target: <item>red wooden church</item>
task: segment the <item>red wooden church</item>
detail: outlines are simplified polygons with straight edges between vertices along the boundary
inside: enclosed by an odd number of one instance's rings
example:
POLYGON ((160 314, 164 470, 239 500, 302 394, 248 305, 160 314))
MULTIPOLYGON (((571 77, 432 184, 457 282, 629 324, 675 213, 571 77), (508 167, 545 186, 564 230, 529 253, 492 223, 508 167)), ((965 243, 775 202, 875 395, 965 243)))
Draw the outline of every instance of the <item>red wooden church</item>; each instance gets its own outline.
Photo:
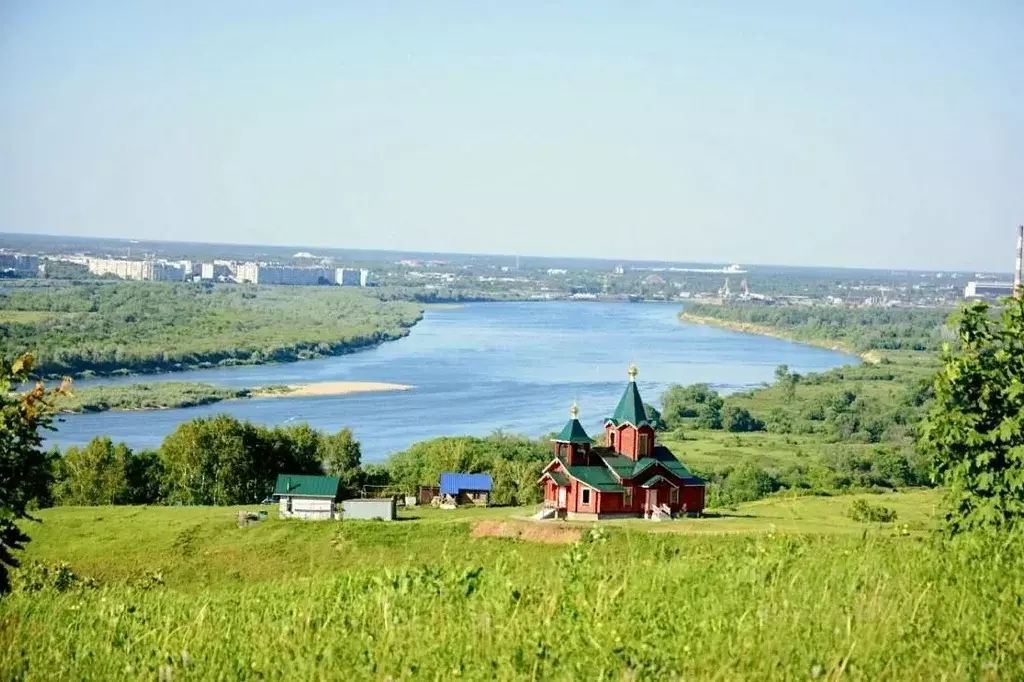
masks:
POLYGON ((657 444, 654 427, 649 421, 635 381, 637 369, 632 365, 629 370, 629 382, 614 414, 605 421, 603 446, 595 445, 578 420, 578 410, 573 404, 571 418, 559 434, 552 439, 555 457, 545 469, 539 483, 544 486, 545 508, 554 510, 557 517, 588 519, 625 517, 664 518, 680 514, 700 514, 705 506, 705 482, 687 470, 668 448, 657 444))

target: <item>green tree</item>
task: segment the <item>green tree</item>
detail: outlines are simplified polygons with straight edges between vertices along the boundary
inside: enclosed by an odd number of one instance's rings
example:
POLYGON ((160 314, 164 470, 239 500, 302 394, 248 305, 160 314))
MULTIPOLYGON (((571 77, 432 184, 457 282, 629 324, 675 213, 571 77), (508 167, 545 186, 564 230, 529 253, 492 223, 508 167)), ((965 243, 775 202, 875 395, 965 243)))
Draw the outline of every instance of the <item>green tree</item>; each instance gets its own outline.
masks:
POLYGON ((319 458, 327 474, 340 477, 340 486, 344 494, 349 495, 354 494, 362 484, 361 455, 360 443, 354 438, 352 430, 348 428, 343 428, 335 434, 322 436, 319 451, 319 458))
POLYGON ((164 440, 159 451, 169 501, 190 504, 220 505, 253 503, 270 495, 278 473, 313 474, 323 473, 318 460, 319 434, 306 426, 265 429, 223 414, 209 418, 201 418, 182 424, 164 440))
POLYGON ((83 448, 69 447, 58 462, 54 496, 56 504, 85 506, 121 504, 128 501, 127 467, 132 453, 124 443, 114 445, 109 437, 96 437, 83 448))
POLYGON ((651 423, 652 427, 659 431, 665 428, 661 415, 661 412, 652 405, 645 403, 644 406, 648 421, 651 423))
POLYGON ((29 379, 34 366, 33 356, 26 354, 11 362, 0 359, 0 594, 10 590, 9 569, 19 564, 12 552, 23 549, 30 538, 17 524, 20 520, 31 519, 29 511, 33 503, 48 496, 53 474, 53 464, 50 455, 41 449, 42 437, 40 432, 50 426, 56 398, 66 392, 66 384, 57 389, 47 389, 40 383, 20 394, 12 392, 29 379))
POLYGON ((673 429, 683 425, 685 419, 692 419, 698 428, 721 429, 721 409, 724 402, 720 395, 707 384, 700 383, 687 386, 673 385, 662 396, 662 409, 661 416, 667 428, 673 429))
POLYGON ((742 407, 735 405, 728 405, 723 408, 721 420, 723 428, 731 432, 747 432, 764 430, 764 423, 752 416, 748 410, 742 407))
POLYGON ((1019 525, 1024 518, 1024 300, 1007 301, 998 319, 990 315, 990 307, 983 303, 972 304, 961 311, 957 325, 958 349, 946 344, 942 354, 942 368, 935 377, 935 399, 924 426, 920 443, 932 457, 935 481, 945 486, 946 517, 949 530, 954 533, 983 527, 1006 528, 1019 525))

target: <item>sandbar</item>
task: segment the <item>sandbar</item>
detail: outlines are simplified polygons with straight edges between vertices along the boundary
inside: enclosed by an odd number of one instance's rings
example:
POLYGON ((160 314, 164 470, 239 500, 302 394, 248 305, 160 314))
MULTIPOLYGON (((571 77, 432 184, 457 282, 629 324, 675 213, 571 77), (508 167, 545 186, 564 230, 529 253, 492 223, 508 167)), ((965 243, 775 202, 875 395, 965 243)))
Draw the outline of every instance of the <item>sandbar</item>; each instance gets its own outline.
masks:
POLYGON ((279 388, 256 389, 255 395, 259 397, 296 397, 333 396, 367 392, 402 391, 410 390, 414 386, 401 384, 378 382, 356 381, 329 381, 287 386, 279 388))

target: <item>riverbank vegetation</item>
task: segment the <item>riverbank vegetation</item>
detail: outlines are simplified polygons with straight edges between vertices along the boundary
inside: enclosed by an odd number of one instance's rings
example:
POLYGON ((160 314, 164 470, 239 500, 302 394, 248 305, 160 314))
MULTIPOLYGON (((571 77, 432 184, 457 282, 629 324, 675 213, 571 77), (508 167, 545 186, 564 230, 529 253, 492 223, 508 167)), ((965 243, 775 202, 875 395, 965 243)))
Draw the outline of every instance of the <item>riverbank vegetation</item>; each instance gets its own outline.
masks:
POLYGON ((337 287, 266 287, 230 285, 95 281, 84 283, 50 282, 8 287, 0 298, 0 357, 10 359, 28 351, 36 356, 37 372, 49 376, 175 371, 194 368, 290 361, 342 354, 401 337, 421 318, 420 306, 406 302, 385 302, 365 292, 337 287))
POLYGON ((862 354, 885 351, 938 352, 944 342, 954 337, 945 324, 954 311, 950 308, 858 308, 823 306, 769 306, 745 304, 686 304, 682 317, 684 321, 713 324, 734 330, 768 334, 802 342, 862 354))
POLYGON ((82 388, 73 387, 71 394, 60 398, 56 403, 57 410, 64 413, 100 412, 111 410, 148 410, 192 407, 216 403, 225 400, 252 397, 257 391, 247 388, 228 388, 193 382, 159 382, 150 384, 110 385, 93 386, 82 388))

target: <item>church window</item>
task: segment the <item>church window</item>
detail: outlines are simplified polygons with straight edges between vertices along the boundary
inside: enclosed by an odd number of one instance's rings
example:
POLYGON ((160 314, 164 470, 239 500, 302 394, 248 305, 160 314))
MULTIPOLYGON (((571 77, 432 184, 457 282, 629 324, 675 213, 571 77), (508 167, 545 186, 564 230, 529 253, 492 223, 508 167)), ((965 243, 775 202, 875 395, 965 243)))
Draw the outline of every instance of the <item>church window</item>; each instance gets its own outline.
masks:
POLYGON ((645 433, 639 433, 639 440, 638 453, 640 457, 645 457, 650 455, 649 441, 649 435, 645 433))
POLYGON ((623 494, 623 501, 624 507, 632 507, 633 489, 630 487, 625 487, 623 494))
POLYGON ((672 488, 670 492, 670 504, 678 504, 679 498, 679 492, 678 488, 672 488))
POLYGON ((590 490, 585 488, 582 492, 582 505, 590 505, 590 490))

